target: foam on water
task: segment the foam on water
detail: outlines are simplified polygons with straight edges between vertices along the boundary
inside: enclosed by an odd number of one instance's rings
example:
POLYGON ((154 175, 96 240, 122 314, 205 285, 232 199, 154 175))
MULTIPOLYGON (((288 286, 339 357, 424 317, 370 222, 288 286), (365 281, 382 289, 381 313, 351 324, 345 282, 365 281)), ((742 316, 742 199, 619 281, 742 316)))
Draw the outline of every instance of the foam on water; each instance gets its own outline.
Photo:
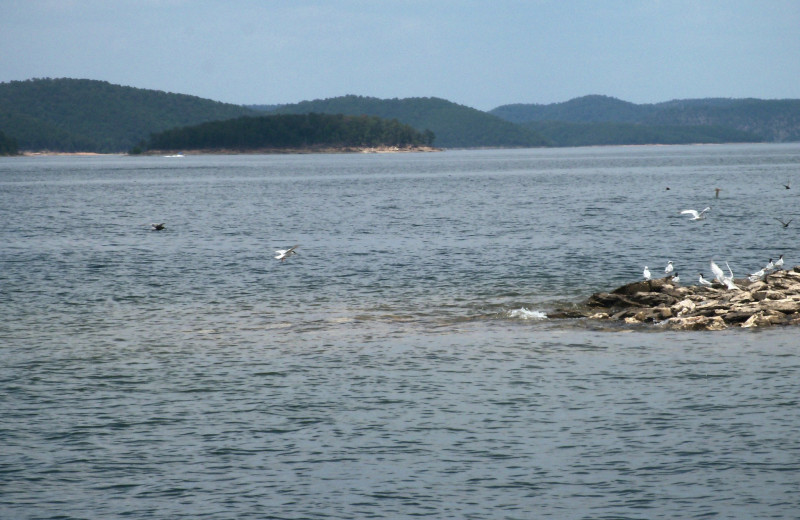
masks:
POLYGON ((534 310, 530 310, 523 307, 524 308, 515 309, 508 312, 508 317, 525 320, 539 320, 548 318, 546 312, 534 310))

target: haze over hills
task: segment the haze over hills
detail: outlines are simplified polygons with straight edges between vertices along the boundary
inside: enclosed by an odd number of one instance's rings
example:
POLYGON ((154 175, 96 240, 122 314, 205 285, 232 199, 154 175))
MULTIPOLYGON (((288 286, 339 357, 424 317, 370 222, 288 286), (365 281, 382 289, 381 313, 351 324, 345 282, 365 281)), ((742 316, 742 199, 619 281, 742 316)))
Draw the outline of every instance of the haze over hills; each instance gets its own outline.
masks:
MULTIPOLYGON (((654 104, 635 104, 606 96, 592 95, 573 99, 565 102, 545 105, 531 104, 512 104, 498 107, 488 112, 518 124, 547 121, 557 121, 567 123, 625 123, 655 127, 671 126, 676 127, 696 126, 725 128, 746 133, 765 141, 784 142, 800 140, 800 100, 774 100, 714 98, 670 101, 654 104)), ((534 128, 542 128, 535 124, 534 128)))
POLYGON ((434 146, 448 148, 568 146, 611 144, 662 144, 776 141, 800 141, 800 100, 719 99, 675 100, 662 103, 640 105, 605 96, 586 96, 548 105, 526 104, 505 105, 486 112, 437 98, 383 99, 352 95, 285 105, 233 105, 181 94, 114 85, 104 81, 81 79, 36 79, 0 83, 0 130, 23 151, 56 151, 125 152, 146 141, 152 134, 208 122, 271 114, 340 114, 352 116, 373 116, 409 125, 419 132, 431 131, 435 136, 434 146))

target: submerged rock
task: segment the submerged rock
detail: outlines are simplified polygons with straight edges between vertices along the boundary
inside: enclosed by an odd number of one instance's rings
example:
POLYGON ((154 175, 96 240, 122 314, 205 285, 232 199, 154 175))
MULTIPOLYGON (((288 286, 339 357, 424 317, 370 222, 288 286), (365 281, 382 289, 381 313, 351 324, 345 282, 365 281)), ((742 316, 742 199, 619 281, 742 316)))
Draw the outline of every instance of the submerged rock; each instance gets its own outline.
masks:
MULTIPOLYGON (((800 324, 800 266, 791 269, 772 272, 764 281, 751 282, 746 279, 735 280, 736 289, 729 289, 715 282, 713 286, 678 286, 672 283, 670 277, 627 284, 611 291, 596 293, 589 297, 578 310, 570 308, 569 317, 579 316, 593 320, 609 320, 632 324, 649 323, 675 330, 720 330, 732 327, 742 327, 746 328, 800 324)), ((556 311, 553 316, 566 317, 567 313, 556 311)))

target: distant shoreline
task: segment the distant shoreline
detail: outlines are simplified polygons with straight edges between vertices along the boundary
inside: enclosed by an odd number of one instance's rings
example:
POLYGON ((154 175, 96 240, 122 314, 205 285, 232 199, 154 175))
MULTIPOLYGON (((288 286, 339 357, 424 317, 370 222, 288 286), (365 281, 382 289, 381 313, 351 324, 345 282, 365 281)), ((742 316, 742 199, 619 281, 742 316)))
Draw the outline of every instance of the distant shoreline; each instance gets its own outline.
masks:
POLYGON ((144 151, 139 155, 154 156, 173 155, 177 154, 188 155, 260 155, 283 154, 321 154, 344 153, 405 153, 442 151, 442 149, 428 146, 412 146, 408 147, 388 146, 360 147, 323 147, 287 148, 263 148, 242 150, 238 149, 207 149, 185 150, 178 151, 174 150, 152 150, 144 151))
POLYGON ((152 150, 143 152, 139 154, 131 154, 123 152, 108 153, 86 152, 64 152, 42 151, 33 152, 29 151, 21 152, 19 156, 29 157, 52 156, 72 156, 81 157, 104 156, 174 156, 178 154, 187 156, 192 155, 268 155, 307 154, 374 153, 378 154, 387 153, 419 153, 444 151, 440 148, 425 146, 399 147, 394 146, 378 146, 374 147, 319 147, 297 148, 265 148, 249 150, 225 149, 203 149, 174 151, 176 150, 152 150))

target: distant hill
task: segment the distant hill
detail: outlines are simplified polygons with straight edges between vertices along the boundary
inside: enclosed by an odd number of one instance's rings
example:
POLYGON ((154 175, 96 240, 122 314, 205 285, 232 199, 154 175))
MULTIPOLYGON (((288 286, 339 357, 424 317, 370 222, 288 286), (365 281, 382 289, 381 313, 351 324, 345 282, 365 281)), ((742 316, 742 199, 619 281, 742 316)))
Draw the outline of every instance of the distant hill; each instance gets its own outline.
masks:
POLYGON ((17 155, 18 153, 18 146, 16 140, 12 138, 8 137, 0 130, 0 156, 17 155))
POLYGON ((432 145, 435 136, 430 131, 420 132, 395 120, 387 120, 372 116, 347 116, 339 114, 311 114, 279 114, 256 117, 248 116, 222 121, 208 122, 193 126, 173 129, 152 135, 145 145, 145 150, 227 150, 248 151, 294 149, 369 147, 391 147, 406 148, 432 145))
POLYGON ((398 99, 383 99, 352 95, 285 105, 233 105, 187 95, 115 85, 102 81, 82 79, 33 79, 0 83, 0 128, 7 143, 16 143, 19 151, 104 152, 123 152, 143 143, 153 134, 203 123, 270 114, 339 114, 351 116, 372 116, 401 123, 435 138, 434 146, 447 148, 571 146, 613 144, 656 144, 758 141, 800 141, 800 100, 723 99, 676 100, 655 104, 636 104, 605 96, 586 96, 548 105, 517 104, 498 107, 488 113, 442 99, 429 97, 398 99))
POLYGON ((409 125, 420 131, 431 130, 436 136, 435 146, 449 148, 500 147, 529 147, 548 146, 548 142, 534 131, 524 128, 482 111, 437 98, 381 99, 377 98, 349 95, 340 97, 302 102, 296 104, 279 106, 273 113, 317 113, 359 115, 370 115, 388 119, 395 119, 409 125))
POLYGON ((15 138, 21 150, 119 152, 127 150, 154 132, 176 127, 229 118, 255 113, 245 107, 208 100, 193 96, 114 85, 103 81, 80 79, 34 79, 0 83, 0 127, 7 136, 15 138))
MULTIPOLYGON (((717 127, 712 138, 722 137, 725 133, 718 133, 723 129, 734 130, 752 135, 756 140, 777 142, 800 141, 800 100, 773 100, 713 98, 689 100, 676 100, 655 104, 636 104, 605 96, 592 95, 573 99, 566 102, 543 105, 537 104, 515 104, 498 107, 488 112, 509 121, 519 124, 534 122, 555 121, 566 123, 624 123, 660 127, 717 127)), ((699 135, 694 128, 690 133, 699 135)), ((532 128, 541 128, 533 124, 532 128)))
POLYGON ((765 141, 761 137, 751 133, 729 128, 714 126, 706 126, 646 125, 630 123, 601 123, 597 122, 579 123, 556 121, 534 121, 521 124, 538 132, 552 142, 554 146, 570 147, 585 146, 618 145, 671 144, 755 142, 765 141))

